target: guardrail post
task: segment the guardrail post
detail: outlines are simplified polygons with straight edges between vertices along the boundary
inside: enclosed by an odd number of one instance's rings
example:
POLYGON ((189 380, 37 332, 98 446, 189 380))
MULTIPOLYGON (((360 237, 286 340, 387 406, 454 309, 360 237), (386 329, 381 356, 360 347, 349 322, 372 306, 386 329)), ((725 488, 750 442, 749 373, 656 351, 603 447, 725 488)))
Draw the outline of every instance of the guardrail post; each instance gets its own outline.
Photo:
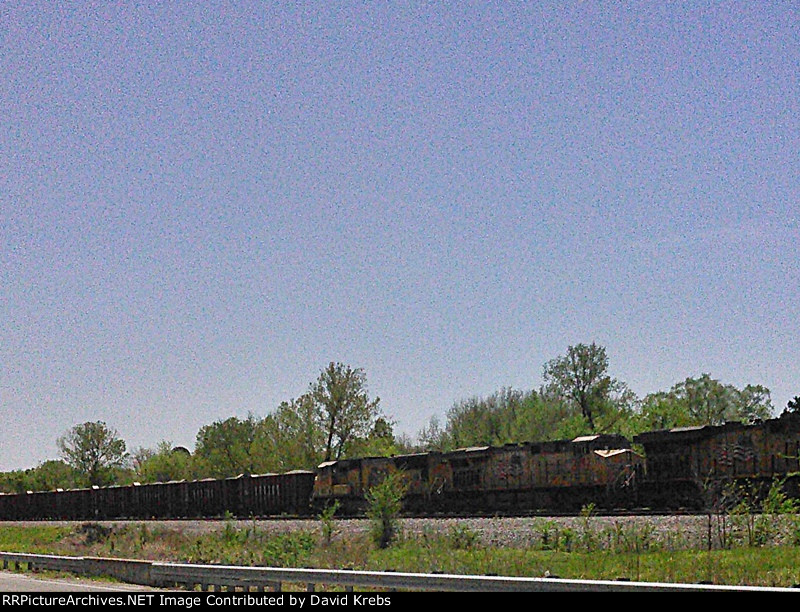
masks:
MULTIPOLYGON (((394 569, 385 569, 384 571, 388 573, 396 573, 396 570, 394 569)), ((390 588, 389 587, 388 592, 397 592, 397 589, 395 588, 390 588)))

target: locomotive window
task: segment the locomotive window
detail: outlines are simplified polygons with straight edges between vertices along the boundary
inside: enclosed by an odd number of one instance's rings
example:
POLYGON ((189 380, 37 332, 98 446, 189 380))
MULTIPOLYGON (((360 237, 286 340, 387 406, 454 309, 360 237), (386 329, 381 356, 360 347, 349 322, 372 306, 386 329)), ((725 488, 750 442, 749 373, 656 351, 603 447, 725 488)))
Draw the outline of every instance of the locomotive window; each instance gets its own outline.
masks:
POLYGON ((453 482, 455 487, 468 487, 477 486, 480 484, 480 480, 478 472, 474 470, 464 470, 455 472, 453 476, 453 482))

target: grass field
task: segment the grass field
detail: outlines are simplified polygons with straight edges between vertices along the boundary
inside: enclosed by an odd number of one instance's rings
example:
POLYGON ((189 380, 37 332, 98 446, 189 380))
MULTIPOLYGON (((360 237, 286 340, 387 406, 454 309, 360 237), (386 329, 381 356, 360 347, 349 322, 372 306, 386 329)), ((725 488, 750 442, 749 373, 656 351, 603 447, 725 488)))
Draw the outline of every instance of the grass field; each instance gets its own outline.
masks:
POLYGON ((753 541, 749 524, 729 525, 723 546, 687 547, 681 534, 660 534, 657 538, 651 529, 641 527, 597 526, 588 517, 577 527, 560 527, 553 521, 536 523, 529 545, 512 547, 482 543, 475 531, 455 523, 446 532, 401 534, 391 546, 381 549, 374 544, 367 531, 343 533, 336 520, 328 524, 329 535, 321 521, 291 532, 274 533, 254 523, 227 521, 204 533, 192 532, 166 524, 122 523, 111 526, 94 523, 30 526, 0 525, 0 550, 82 556, 87 555, 189 562, 294 567, 342 568, 486 575, 496 575, 663 582, 726 584, 787 587, 800 584, 800 546, 786 537, 785 525, 776 517, 768 524, 763 520, 761 530, 768 530, 771 537, 753 541))

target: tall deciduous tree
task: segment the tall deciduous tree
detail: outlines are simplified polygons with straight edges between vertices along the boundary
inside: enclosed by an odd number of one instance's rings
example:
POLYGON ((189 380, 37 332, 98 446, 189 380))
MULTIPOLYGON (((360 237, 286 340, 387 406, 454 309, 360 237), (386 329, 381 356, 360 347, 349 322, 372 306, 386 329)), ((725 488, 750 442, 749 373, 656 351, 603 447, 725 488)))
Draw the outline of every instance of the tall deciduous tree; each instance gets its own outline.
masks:
POLYGON ((339 459, 345 454, 354 440, 367 437, 380 413, 379 408, 379 398, 369 399, 366 386, 366 376, 363 370, 338 363, 331 362, 321 373, 316 382, 312 383, 309 393, 316 405, 316 417, 324 434, 324 460, 339 459))
POLYGON ((608 374, 608 359, 605 348, 593 343, 591 345, 581 344, 568 347, 567 353, 546 363, 544 367, 544 379, 548 388, 578 408, 588 423, 590 430, 594 431, 597 414, 607 405, 616 382, 608 374))
POLYGON ((108 427, 103 421, 88 422, 75 426, 57 440, 57 444, 63 460, 85 478, 89 485, 96 486, 111 484, 113 480, 113 469, 124 467, 127 460, 126 444, 119 436, 117 431, 108 427))

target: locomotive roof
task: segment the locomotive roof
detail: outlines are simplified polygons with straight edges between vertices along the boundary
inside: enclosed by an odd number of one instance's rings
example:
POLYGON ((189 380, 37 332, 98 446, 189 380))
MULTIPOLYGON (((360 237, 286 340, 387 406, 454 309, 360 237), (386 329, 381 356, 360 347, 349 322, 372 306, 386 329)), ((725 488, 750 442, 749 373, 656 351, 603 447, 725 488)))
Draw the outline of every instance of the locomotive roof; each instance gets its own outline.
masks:
POLYGON ((595 440, 600 436, 598 435, 587 435, 585 436, 580 436, 573 439, 572 442, 578 442, 591 441, 595 440))
POLYGON ((691 439, 701 439, 722 432, 730 432, 748 430, 761 427, 771 432, 776 431, 797 431, 800 427, 800 416, 792 413, 783 413, 780 417, 748 424, 738 421, 731 421, 716 425, 702 425, 678 427, 675 428, 643 432, 634 437, 634 441, 645 444, 650 443, 668 442, 691 439))
POLYGON ((634 450, 625 448, 627 449, 611 449, 605 450, 599 449, 592 451, 596 454, 604 458, 607 458, 621 454, 630 453, 630 454, 639 455, 634 450))

